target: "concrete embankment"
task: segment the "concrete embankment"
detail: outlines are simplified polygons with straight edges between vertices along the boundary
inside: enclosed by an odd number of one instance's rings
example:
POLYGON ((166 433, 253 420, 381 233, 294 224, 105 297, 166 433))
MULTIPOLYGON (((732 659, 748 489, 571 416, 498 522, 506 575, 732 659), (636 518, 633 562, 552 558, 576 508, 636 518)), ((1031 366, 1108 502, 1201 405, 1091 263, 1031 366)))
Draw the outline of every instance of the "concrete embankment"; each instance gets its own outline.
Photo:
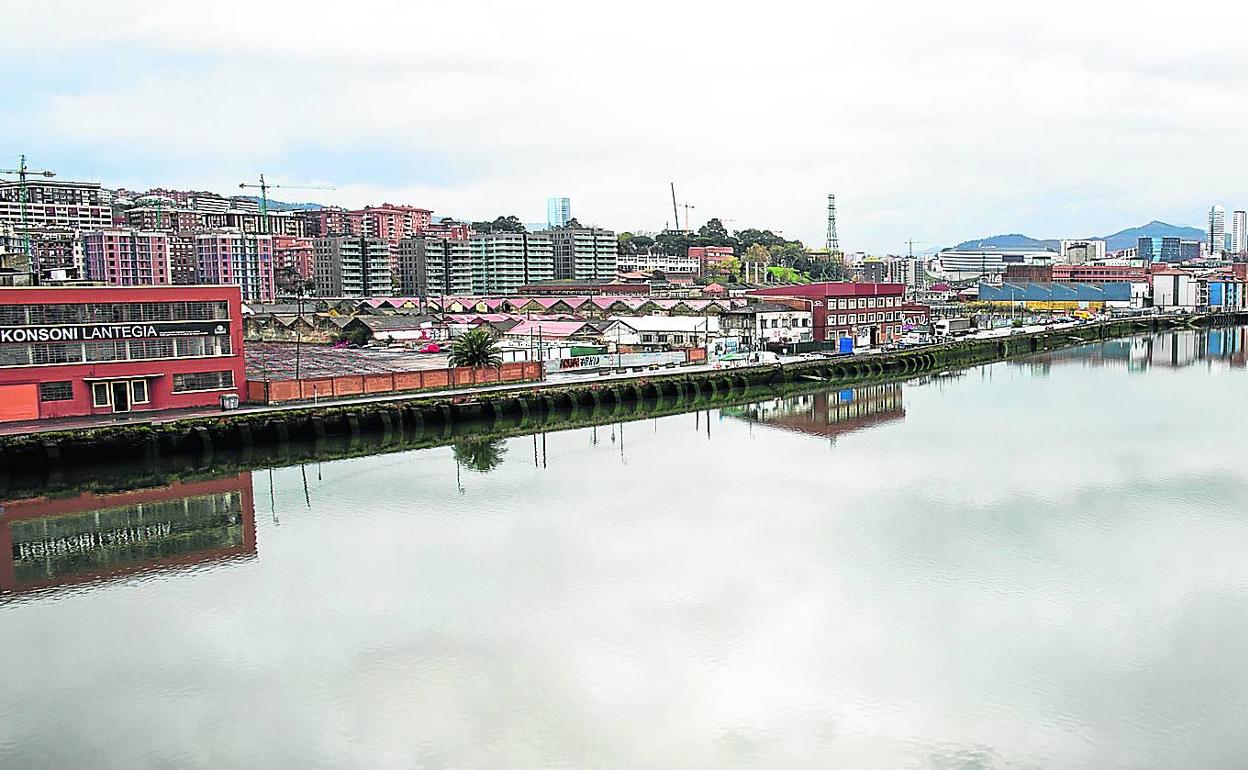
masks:
POLYGON ((229 413, 146 424, 107 425, 96 428, 0 436, 0 475, 14 479, 74 474, 75 469, 121 463, 130 469, 214 465, 227 460, 251 467, 298 462, 292 457, 312 446, 308 458, 327 459, 314 448, 340 444, 346 455, 378 450, 378 443, 404 449, 452 443, 458 434, 509 436, 737 404, 799 389, 850 386, 964 367, 1130 335, 1182 328, 1248 324, 1248 314, 1222 313, 1214 315, 1141 317, 988 339, 969 339, 947 344, 878 354, 794 362, 782 366, 748 367, 717 370, 648 372, 635 378, 561 384, 540 383, 526 389, 442 397, 428 397, 282 409, 278 411, 229 413))

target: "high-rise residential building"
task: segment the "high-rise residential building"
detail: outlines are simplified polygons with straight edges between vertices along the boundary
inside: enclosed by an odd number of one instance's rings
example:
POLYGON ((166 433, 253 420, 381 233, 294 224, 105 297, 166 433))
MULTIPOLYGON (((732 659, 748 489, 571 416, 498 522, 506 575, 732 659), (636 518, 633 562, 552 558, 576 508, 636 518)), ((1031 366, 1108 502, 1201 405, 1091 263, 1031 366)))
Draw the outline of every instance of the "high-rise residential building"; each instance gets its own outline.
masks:
POLYGON ((300 210, 296 212, 296 216, 304 221, 304 234, 312 238, 337 236, 351 234, 346 210, 340 207, 326 206, 319 209, 300 210))
MULTIPOLYGON (((29 229, 64 228, 82 231, 110 229, 113 225, 111 205, 99 183, 44 180, 31 180, 25 183, 25 221, 29 229)), ((0 185, 0 224, 11 224, 19 228, 23 222, 22 183, 15 181, 2 181, 0 185)))
POLYGON ((1207 232, 1207 239, 1210 255, 1217 255, 1225 250, 1225 219, 1226 213, 1225 208, 1219 205, 1213 205, 1209 212, 1207 232))
POLYGON ((274 270, 277 275, 292 274, 298 279, 305 281, 312 279, 314 274, 314 257, 313 238, 305 237, 277 235, 273 237, 273 254, 274 270))
POLYGON ((248 233, 276 235, 303 236, 306 222, 298 213, 293 211, 269 211, 265 216, 256 211, 247 211, 236 209, 231 209, 224 212, 206 212, 198 214, 201 228, 210 230, 235 229, 248 233))
POLYGON ((313 240, 314 258, 314 277, 317 295, 323 297, 384 297, 393 296, 390 244, 384 240, 352 235, 317 238, 313 240))
POLYGON ((128 228, 109 228, 84 233, 83 246, 89 280, 116 286, 167 285, 171 283, 168 235, 162 232, 146 232, 128 228))
POLYGON ((401 240, 397 250, 399 270, 398 291, 401 296, 427 299, 449 296, 462 296, 471 294, 473 289, 473 263, 470 242, 466 239, 417 236, 401 240))
POLYGON ((471 226, 466 222, 462 222, 448 218, 444 218, 426 226, 424 234, 442 238, 466 240, 471 236, 471 226))
POLYGON ((188 208, 180 208, 175 205, 155 205, 150 198, 140 198, 136 205, 125 212, 125 220, 128 226, 133 228, 152 231, 160 230, 167 231, 180 231, 184 232, 202 229, 202 214, 188 208))
POLYGON ((1232 253, 1237 254, 1243 254, 1248 251, 1248 212, 1241 210, 1237 210, 1232 213, 1231 232, 1231 243, 1230 248, 1232 253))
POLYGON ((368 206, 362 209, 345 212, 345 217, 348 233, 381 239, 395 245, 403 238, 422 234, 431 223, 432 214, 430 210, 411 206, 386 203, 380 206, 368 206))
POLYGON ((1071 264, 1085 264, 1104 259, 1106 255, 1106 242, 1102 240, 1061 240, 1060 251, 1062 261, 1071 264))
POLYGON ((171 283, 178 285, 191 285, 199 283, 198 272, 198 259, 195 233, 184 231, 169 233, 170 263, 171 283))
POLYGON ((618 240, 614 231, 592 227, 561 227, 538 233, 550 237, 553 250, 555 279, 562 279, 599 281, 613 279, 617 274, 618 240))
POLYGON ((271 302, 275 297, 275 279, 273 261, 273 244, 271 236, 224 230, 196 235, 197 269, 197 282, 201 284, 236 285, 240 287, 243 301, 252 302, 271 302))
POLYGON ((567 226, 571 220, 571 210, 570 199, 566 197, 549 197, 547 200, 547 224, 548 228, 559 228, 567 226))
POLYGON ((552 241, 547 233, 535 233, 492 232, 474 234, 469 242, 472 261, 472 294, 491 295, 515 293, 519 286, 554 279, 554 262, 552 241))
MULTIPOLYGON (((42 280, 60 276, 67 278, 76 278, 85 276, 84 252, 81 232, 67 228, 49 228, 51 229, 32 230, 29 235, 31 258, 31 272, 39 275, 42 280)), ((13 247, 20 251, 24 246, 26 240, 14 232, 10 240, 13 247)))

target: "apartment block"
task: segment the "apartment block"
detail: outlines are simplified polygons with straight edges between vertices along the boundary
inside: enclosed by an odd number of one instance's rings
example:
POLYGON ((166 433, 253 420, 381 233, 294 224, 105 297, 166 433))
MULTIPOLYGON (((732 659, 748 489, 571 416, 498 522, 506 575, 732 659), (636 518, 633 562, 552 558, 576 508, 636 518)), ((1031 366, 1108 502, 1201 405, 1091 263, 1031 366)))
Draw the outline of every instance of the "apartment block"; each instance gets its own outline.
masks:
POLYGON ((472 294, 491 295, 515 293, 518 287, 540 281, 554 279, 554 256, 552 240, 547 233, 520 233, 499 232, 474 234, 469 242, 472 261, 472 294))
POLYGON ((345 213, 349 232, 356 235, 384 240, 396 246, 402 238, 420 235, 427 229, 431 222, 432 212, 426 209, 410 206, 387 203, 376 207, 371 206, 345 213))
POLYGON ((383 240, 357 236, 336 236, 314 239, 314 277, 317 295, 323 297, 385 297, 393 295, 390 244, 383 240))
POLYGON ((555 278, 575 280, 610 280, 617 274, 618 248, 618 239, 613 231, 600 228, 575 228, 565 227, 542 231, 538 234, 550 237, 553 251, 555 278))
POLYGON ((223 229, 235 229, 245 233, 297 236, 304 236, 305 220, 294 211, 271 211, 266 214, 261 214, 257 211, 248 211, 236 209, 231 209, 224 212, 203 212, 199 214, 201 228, 212 230, 223 229))
POLYGON ((110 228, 84 233, 83 246, 89 280, 113 286, 167 285, 171 283, 168 234, 159 232, 146 232, 128 228, 110 228))
POLYGON ((413 296, 425 298, 444 296, 464 296, 473 293, 473 259, 469 241, 464 239, 420 236, 401 240, 397 248, 398 260, 398 291, 401 296, 413 296))
POLYGON ((198 260, 196 244, 196 233, 188 231, 168 233, 170 253, 170 260, 171 282, 176 285, 193 285, 199 283, 198 274, 198 260))
POLYGON ((301 280, 309 280, 313 278, 314 272, 314 255, 313 238, 281 235, 274 235, 273 240, 274 271, 280 274, 290 271, 301 280))
POLYGON ((24 220, 29 229, 64 228, 83 231, 108 229, 113 226, 111 206, 99 183, 56 181, 28 181, 25 185, 25 214, 23 220, 22 186, 20 182, 12 181, 0 182, 0 224, 21 225, 24 220))
POLYGON ((338 236, 351 234, 346 210, 340 207, 328 206, 317 209, 303 210, 295 212, 296 216, 304 221, 304 235, 312 238, 338 236))
POLYGON ((271 302, 275 297, 275 280, 273 260, 273 244, 271 236, 233 231, 218 231, 199 234, 195 237, 197 257, 197 282, 202 284, 225 285, 236 285, 240 287, 243 301, 254 302, 271 302))
POLYGON ((657 271, 664 273, 699 273, 701 268, 700 261, 697 257, 686 255, 669 255, 658 253, 647 252, 634 255, 619 255, 616 268, 621 272, 641 271, 647 273, 657 271))

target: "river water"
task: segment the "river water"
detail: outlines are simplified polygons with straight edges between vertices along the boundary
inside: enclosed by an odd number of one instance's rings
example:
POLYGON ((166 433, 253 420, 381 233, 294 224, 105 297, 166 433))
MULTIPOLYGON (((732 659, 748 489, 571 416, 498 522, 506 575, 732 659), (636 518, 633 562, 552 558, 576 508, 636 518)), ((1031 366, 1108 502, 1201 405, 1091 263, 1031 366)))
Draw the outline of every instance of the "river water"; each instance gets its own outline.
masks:
POLYGON ((6 662, 0 696, 0 767, 739 768, 1243 768, 1248 760, 1248 421, 1248 348, 1241 329, 1116 341, 924 380, 805 394, 742 406, 509 439, 230 474, 198 473, 175 482, 8 500, 0 540, 11 553, 0 569, 0 646, 6 662))

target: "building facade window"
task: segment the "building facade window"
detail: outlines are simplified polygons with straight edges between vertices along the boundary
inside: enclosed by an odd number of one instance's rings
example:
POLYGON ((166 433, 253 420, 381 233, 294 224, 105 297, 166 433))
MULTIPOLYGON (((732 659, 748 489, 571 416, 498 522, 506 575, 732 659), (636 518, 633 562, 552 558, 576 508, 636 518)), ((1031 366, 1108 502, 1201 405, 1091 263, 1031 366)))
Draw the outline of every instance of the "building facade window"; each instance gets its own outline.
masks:
POLYGON ((208 390, 216 390, 232 388, 234 384, 232 371, 221 371, 217 372, 198 372, 173 374, 172 392, 179 393, 208 390))
POLYGON ((148 388, 146 380, 136 380, 131 382, 131 402, 135 404, 145 404, 149 403, 149 397, 148 388))
POLYGON ((111 403, 110 388, 108 383, 104 382, 92 382, 93 406, 98 407, 106 407, 111 403))
POLYGON ((41 402, 68 401, 73 399, 72 381, 57 381, 55 382, 44 382, 39 384, 39 396, 41 402))

